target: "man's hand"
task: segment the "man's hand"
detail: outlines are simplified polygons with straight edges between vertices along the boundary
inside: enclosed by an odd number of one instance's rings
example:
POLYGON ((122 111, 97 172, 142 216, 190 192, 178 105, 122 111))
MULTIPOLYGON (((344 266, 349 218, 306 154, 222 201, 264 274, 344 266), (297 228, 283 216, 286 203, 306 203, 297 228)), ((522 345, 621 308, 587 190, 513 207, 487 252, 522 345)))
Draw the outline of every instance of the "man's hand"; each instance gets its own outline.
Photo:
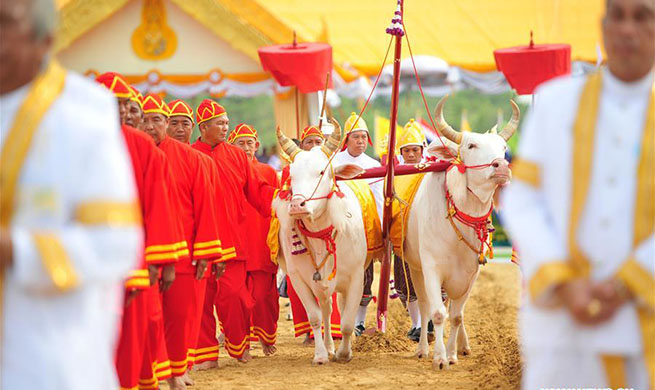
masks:
POLYGON ((563 284, 556 289, 555 292, 561 302, 577 322, 584 325, 597 325, 611 319, 617 310, 627 299, 626 295, 621 293, 616 281, 612 280, 601 282, 595 282, 585 279, 579 279, 563 284))
POLYGON ((149 264, 148 267, 149 280, 149 284, 150 286, 154 286, 157 282, 159 278, 159 267, 156 265, 149 264))
POLYGON ((203 277, 207 268, 208 259, 201 259, 196 262, 196 273, 195 278, 200 281, 203 277))
POLYGON ((163 292, 167 291, 171 286, 175 279, 175 264, 167 264, 162 267, 162 276, 160 282, 160 291, 163 292))
POLYGON ((215 274, 216 280, 217 280, 221 277, 225 270, 226 265, 225 262, 218 262, 220 263, 215 263, 212 265, 213 269, 213 273, 215 274))
POLYGON ((127 292, 126 295, 125 307, 127 307, 131 304, 135 297, 139 294, 141 290, 137 289, 132 289, 127 292))
POLYGON ((10 230, 4 227, 0 227, 0 269, 8 268, 12 264, 13 260, 13 246, 10 233, 10 230))
POLYGON ((631 299, 630 295, 626 287, 619 281, 615 279, 609 279, 602 282, 595 283, 592 287, 592 294, 600 300, 602 304, 602 315, 607 317, 609 319, 616 313, 621 306, 631 299))

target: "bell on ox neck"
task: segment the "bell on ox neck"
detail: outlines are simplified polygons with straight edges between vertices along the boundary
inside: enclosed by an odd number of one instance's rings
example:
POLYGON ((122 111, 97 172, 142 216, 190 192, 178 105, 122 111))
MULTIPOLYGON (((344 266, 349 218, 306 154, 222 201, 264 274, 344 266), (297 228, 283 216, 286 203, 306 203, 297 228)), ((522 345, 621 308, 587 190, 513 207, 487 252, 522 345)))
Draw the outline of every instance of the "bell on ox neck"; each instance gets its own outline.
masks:
POLYGON ((322 279, 321 275, 318 270, 313 274, 313 280, 316 281, 320 281, 322 279))

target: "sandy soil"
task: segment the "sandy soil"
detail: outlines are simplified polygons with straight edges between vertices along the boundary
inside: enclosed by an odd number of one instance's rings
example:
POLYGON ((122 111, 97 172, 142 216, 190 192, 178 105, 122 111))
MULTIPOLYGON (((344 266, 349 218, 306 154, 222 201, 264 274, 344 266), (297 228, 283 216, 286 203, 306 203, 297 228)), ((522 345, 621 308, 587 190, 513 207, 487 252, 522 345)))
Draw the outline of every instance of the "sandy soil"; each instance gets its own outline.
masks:
MULTIPOLYGON (((521 369, 516 321, 520 290, 520 277, 518 267, 512 264, 489 264, 483 268, 466 308, 464 318, 471 344, 472 356, 460 357, 458 365, 450 366, 448 371, 434 371, 431 367, 431 360, 419 360, 413 357, 415 345, 404 336, 410 325, 409 319, 399 300, 390 300, 390 329, 384 336, 377 334, 360 337, 355 343, 353 360, 346 364, 332 362, 326 366, 312 367, 313 347, 302 347, 302 340, 293 338, 293 326, 291 321, 285 321, 288 308, 282 307, 280 316, 277 354, 271 357, 264 357, 259 345, 252 352, 255 358, 249 364, 242 364, 228 357, 225 351, 221 351, 219 369, 190 373, 197 385, 188 388, 197 390, 220 389, 393 389, 416 388, 427 385, 434 389, 462 390, 475 389, 518 389, 520 383, 521 369)), ((368 327, 374 325, 374 304, 369 307, 368 327)), ((289 302, 283 298, 281 303, 289 302)))

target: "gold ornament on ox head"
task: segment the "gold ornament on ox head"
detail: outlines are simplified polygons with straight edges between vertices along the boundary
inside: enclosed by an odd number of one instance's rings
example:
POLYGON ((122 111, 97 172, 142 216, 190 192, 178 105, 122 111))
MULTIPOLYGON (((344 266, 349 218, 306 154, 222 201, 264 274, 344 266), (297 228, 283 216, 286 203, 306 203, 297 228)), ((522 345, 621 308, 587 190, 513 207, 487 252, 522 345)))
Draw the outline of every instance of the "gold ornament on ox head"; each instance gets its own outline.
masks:
POLYGON ((149 60, 162 60, 170 57, 175 53, 177 46, 177 36, 167 23, 166 11, 163 0, 143 0, 143 4, 141 16, 141 24, 137 27, 132 35, 132 46, 135 53, 141 58, 149 60))

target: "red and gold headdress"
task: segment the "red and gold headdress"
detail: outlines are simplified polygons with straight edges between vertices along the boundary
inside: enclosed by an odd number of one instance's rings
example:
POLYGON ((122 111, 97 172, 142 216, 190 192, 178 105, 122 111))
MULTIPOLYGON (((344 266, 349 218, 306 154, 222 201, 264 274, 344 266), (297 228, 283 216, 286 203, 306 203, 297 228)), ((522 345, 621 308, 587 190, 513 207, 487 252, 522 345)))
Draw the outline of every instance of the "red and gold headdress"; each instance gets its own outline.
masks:
POLYGON ((143 102, 142 106, 144 114, 151 113, 159 113, 167 117, 169 116, 169 109, 167 105, 163 99, 157 94, 149 93, 143 98, 143 102))
POLYGON ((325 139, 325 134, 324 136, 323 132, 316 126, 311 125, 306 127, 305 128, 301 134, 300 139, 301 142, 308 137, 313 136, 317 136, 323 139, 325 139))
POLYGON ((143 95, 134 87, 130 85, 129 87, 132 93, 132 95, 129 99, 138 103, 141 108, 143 108, 143 95))
POLYGON ((123 76, 117 73, 113 72, 107 72, 100 75, 96 78, 96 82, 103 85, 108 89, 118 98, 130 99, 133 95, 132 89, 123 76))
POLYGON ((178 116, 184 116, 190 119, 193 124, 194 120, 194 114, 193 110, 190 105, 181 99, 177 99, 172 101, 168 103, 168 105, 170 112, 169 117, 178 116))
POLYGON ((238 138, 247 137, 252 137, 258 140, 258 134, 256 130, 249 125, 244 123, 240 123, 242 124, 237 125, 233 131, 229 135, 227 141, 228 143, 233 144, 238 138))
POLYGON ((226 111, 221 105, 210 99, 204 99, 197 108, 196 113, 197 123, 199 124, 217 117, 221 116, 226 115, 226 111))

